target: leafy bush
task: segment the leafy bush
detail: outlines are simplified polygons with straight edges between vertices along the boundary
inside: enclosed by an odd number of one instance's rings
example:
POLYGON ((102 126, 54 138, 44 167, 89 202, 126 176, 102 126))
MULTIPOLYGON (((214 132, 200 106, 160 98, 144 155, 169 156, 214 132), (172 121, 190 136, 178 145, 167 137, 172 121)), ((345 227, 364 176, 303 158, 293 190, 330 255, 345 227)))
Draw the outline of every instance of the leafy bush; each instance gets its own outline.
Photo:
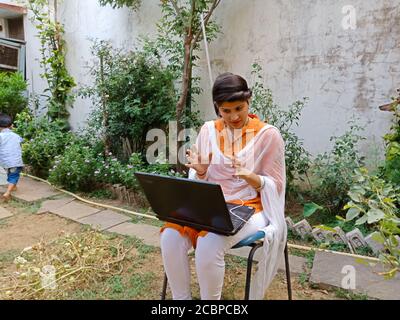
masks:
POLYGON ((302 111, 305 106, 306 98, 301 101, 296 101, 290 105, 287 111, 283 110, 274 103, 272 93, 270 89, 264 87, 261 67, 258 63, 254 63, 252 73, 256 78, 255 82, 252 87, 253 91, 252 108, 259 117, 266 122, 271 124, 279 129, 285 142, 285 153, 287 180, 288 191, 294 190, 293 182, 298 178, 302 179, 309 169, 310 163, 310 153, 306 151, 303 145, 303 141, 292 131, 292 126, 298 126, 299 119, 302 111))
POLYGON ((387 179, 400 186, 400 104, 398 103, 393 107, 394 119, 393 124, 391 128, 391 132, 383 137, 387 143, 386 152, 386 159, 384 168, 384 172, 387 179))
POLYGON ((179 175, 172 170, 171 171, 171 166, 167 163, 159 161, 153 164, 146 164, 141 155, 137 153, 133 153, 130 158, 127 164, 123 164, 116 159, 115 157, 111 158, 102 159, 98 161, 98 166, 95 173, 97 180, 106 183, 117 184, 121 184, 131 189, 138 189, 139 185, 135 177, 134 173, 139 171, 164 175, 179 175))
POLYGON ((102 134, 106 135, 111 144, 111 152, 126 159, 134 152, 144 153, 146 142, 146 135, 151 128, 165 128, 175 116, 175 110, 176 98, 172 73, 164 68, 160 60, 149 51, 142 51, 123 53, 113 49, 107 42, 100 42, 93 45, 93 54, 103 63, 96 63, 91 70, 95 80, 95 86, 82 92, 84 96, 91 96, 94 100, 96 106, 93 117, 94 125, 102 134))
POLYGON ((53 161, 56 156, 62 154, 65 148, 73 139, 73 134, 69 132, 66 132, 60 127, 59 122, 55 121, 51 122, 45 118, 33 118, 31 114, 27 111, 24 111, 18 114, 14 123, 17 133, 21 135, 24 139, 22 146, 22 152, 24 163, 30 165, 34 174, 47 179, 47 177, 53 161))
POLYGON ((24 97, 23 93, 26 89, 27 85, 21 73, 12 73, 0 72, 0 112, 5 113, 13 117, 13 118, 26 107, 27 103, 26 97, 24 97))
POLYGON ((320 204, 325 206, 330 212, 339 212, 348 200, 348 192, 352 183, 352 175, 355 170, 363 165, 364 157, 361 156, 357 148, 359 142, 364 138, 357 133, 363 129, 354 123, 354 121, 350 121, 350 129, 341 136, 337 137, 331 137, 330 141, 334 141, 334 145, 332 150, 316 157, 312 171, 316 179, 316 183, 312 193, 314 200, 320 204))
POLYGON ((92 149, 80 140, 75 140, 73 144, 66 146, 65 151, 62 155, 57 155, 55 158, 54 165, 50 170, 49 181, 57 185, 62 186, 72 191, 82 190, 83 191, 90 191, 94 189, 96 180, 94 173, 98 165, 96 156, 92 149))
POLYGON ((373 234, 372 239, 382 244, 386 250, 380 256, 380 260, 391 268, 384 275, 388 277, 393 277, 400 269, 400 187, 393 184, 377 176, 370 176, 366 168, 362 168, 355 171, 353 178, 354 183, 348 194, 351 199, 346 205, 346 220, 351 221, 357 218, 355 225, 364 225, 368 224, 377 226, 377 230, 373 234))
POLYGON ((147 165, 142 158, 140 154, 134 153, 126 164, 122 163, 110 153, 105 158, 102 152, 96 153, 94 148, 89 145, 86 139, 76 138, 73 142, 65 148, 65 152, 61 155, 56 156, 53 166, 50 170, 49 181, 72 191, 91 191, 98 186, 99 183, 112 184, 120 184, 130 189, 139 190, 139 185, 134 174, 137 171, 148 172, 166 175, 175 175, 169 164, 161 163, 156 163, 151 165, 147 165))
POLYGON ((30 19, 36 27, 39 40, 41 46, 39 50, 41 54, 40 64, 43 71, 41 77, 47 81, 48 87, 43 91, 48 92, 47 99, 47 106, 48 110, 47 114, 51 120, 58 120, 59 125, 65 129, 69 129, 69 125, 68 121, 69 115, 67 108, 72 105, 74 98, 72 91, 76 85, 75 81, 68 71, 66 65, 66 43, 64 39, 64 26, 56 20, 52 19, 48 5, 48 1, 38 0, 28 0, 26 4, 28 8, 31 12, 30 19))

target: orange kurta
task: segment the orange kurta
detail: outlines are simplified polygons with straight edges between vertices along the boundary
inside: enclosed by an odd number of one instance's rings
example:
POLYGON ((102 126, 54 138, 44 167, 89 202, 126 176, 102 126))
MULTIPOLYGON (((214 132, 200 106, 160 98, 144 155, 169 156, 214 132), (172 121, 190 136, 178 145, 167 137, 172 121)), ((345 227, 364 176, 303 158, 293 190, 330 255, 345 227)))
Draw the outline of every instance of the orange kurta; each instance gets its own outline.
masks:
MULTIPOLYGON (((234 156, 238 152, 243 149, 246 145, 265 125, 256 115, 249 115, 249 121, 242 129, 242 135, 234 139, 232 145, 226 143, 226 137, 223 133, 225 126, 223 119, 219 119, 214 122, 216 130, 219 134, 219 141, 217 142, 222 153, 227 156, 234 156), (240 143, 235 144, 235 140, 240 143)), ((178 231, 183 236, 187 236, 191 240, 193 247, 196 247, 197 238, 200 236, 205 236, 208 231, 200 231, 190 227, 178 225, 178 224, 167 222, 161 229, 161 233, 166 228, 172 228, 178 231)), ((254 207, 256 213, 257 213, 262 211, 262 207, 260 195, 258 194, 256 198, 250 200, 244 201, 244 205, 254 207)), ((229 202, 239 205, 242 204, 242 200, 233 200, 229 202)))

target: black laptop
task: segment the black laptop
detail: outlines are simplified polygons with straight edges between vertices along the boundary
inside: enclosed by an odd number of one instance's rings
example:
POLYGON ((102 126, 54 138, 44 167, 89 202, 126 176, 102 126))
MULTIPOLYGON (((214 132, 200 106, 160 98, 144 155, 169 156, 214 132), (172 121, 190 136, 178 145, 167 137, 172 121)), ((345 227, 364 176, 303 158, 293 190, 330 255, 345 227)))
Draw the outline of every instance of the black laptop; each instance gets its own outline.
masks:
POLYGON ((236 204, 226 203, 220 185, 204 181, 195 180, 137 172, 135 174, 153 210, 159 219, 194 228, 198 230, 204 230, 225 235, 233 235, 237 233, 250 218, 255 210, 253 207, 245 206, 240 206, 236 204))

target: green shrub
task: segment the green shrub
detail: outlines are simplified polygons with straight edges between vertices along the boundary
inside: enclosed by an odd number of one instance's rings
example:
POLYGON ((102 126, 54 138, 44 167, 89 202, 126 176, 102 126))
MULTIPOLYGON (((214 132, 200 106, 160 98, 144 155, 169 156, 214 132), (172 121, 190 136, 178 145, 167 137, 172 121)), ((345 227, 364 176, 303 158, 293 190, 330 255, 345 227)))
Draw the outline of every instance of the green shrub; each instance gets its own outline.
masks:
POLYGON ((158 174, 180 176, 171 169, 171 165, 160 161, 154 164, 147 165, 140 153, 133 153, 129 160, 125 165, 118 161, 118 159, 114 157, 108 157, 106 160, 102 159, 98 160, 98 165, 96 169, 95 174, 97 181, 105 183, 117 184, 121 184, 130 189, 139 190, 139 184, 135 177, 134 173, 139 171, 158 174))
POLYGON ((124 53, 113 49, 107 42, 100 42, 93 45, 93 53, 102 63, 96 62, 92 69, 95 82, 93 87, 82 90, 81 94, 86 97, 91 96, 95 104, 92 125, 106 136, 111 145, 111 151, 120 159, 127 160, 133 152, 144 153, 146 145, 146 136, 149 130, 156 128, 165 129, 171 119, 175 118, 176 93, 174 86, 172 73, 162 65, 161 61, 149 51, 140 51, 124 53))
POLYGON ((54 164, 50 171, 49 180, 50 182, 72 191, 90 191, 95 189, 96 183, 95 171, 98 166, 98 160, 93 150, 82 141, 77 139, 73 143, 66 146, 65 151, 62 155, 57 155, 54 159, 54 164))
POLYGON ((14 125, 16 127, 15 131, 23 137, 24 141, 22 145, 22 152, 24 163, 30 166, 33 172, 32 173, 40 177, 47 178, 54 158, 64 152, 65 148, 73 139, 73 134, 69 132, 66 132, 60 127, 59 122, 55 121, 51 122, 45 118, 34 118, 28 111, 24 111, 17 115, 14 125))
POLYGON ((370 176, 367 169, 362 168, 354 172, 353 179, 354 183, 351 188, 348 195, 351 199, 346 205, 346 221, 352 221, 356 218, 355 225, 359 226, 370 225, 374 226, 376 230, 373 234, 372 239, 384 245, 385 251, 381 253, 379 257, 382 262, 389 267, 384 276, 393 277, 400 269, 400 186, 395 185, 389 181, 383 179, 378 176, 370 176))
POLYGON ((342 209, 344 205, 349 199, 347 194, 352 184, 352 175, 354 170, 362 166, 364 162, 364 158, 358 150, 358 143, 364 138, 357 133, 363 129, 354 123, 354 121, 350 121, 350 129, 339 137, 332 137, 330 141, 334 141, 334 145, 332 151, 324 153, 316 157, 312 171, 316 180, 312 194, 313 200, 327 209, 331 212, 338 214, 342 209))
POLYGON ((299 118, 307 100, 307 98, 293 102, 289 107, 287 111, 283 110, 274 102, 271 90, 264 87, 261 67, 258 63, 254 63, 252 73, 257 78, 252 87, 253 89, 253 97, 251 107, 254 112, 264 121, 273 125, 279 129, 285 142, 285 156, 287 180, 287 188, 289 192, 295 190, 294 183, 295 179, 302 179, 306 175, 311 163, 310 157, 310 153, 306 151, 303 145, 303 141, 294 133, 292 128, 298 126, 299 118))
POLYGON ((386 178, 396 184, 400 186, 400 105, 398 102, 393 108, 394 118, 390 133, 384 136, 384 138, 387 144, 386 149, 386 159, 384 167, 384 173, 386 178))
POLYGON ((120 184, 130 189, 136 190, 140 190, 138 182, 133 174, 137 171, 156 173, 166 175, 177 175, 171 168, 170 164, 160 163, 147 165, 140 154, 134 153, 130 158, 128 163, 122 163, 115 157, 110 152, 105 159, 103 152, 96 153, 94 148, 87 143, 87 140, 82 138, 77 138, 69 145, 65 149, 65 153, 55 156, 53 166, 50 171, 49 181, 54 184, 65 188, 72 191, 91 191, 101 183, 110 184, 120 184))
POLYGON ((0 112, 5 113, 15 118, 16 114, 23 110, 27 104, 27 98, 23 94, 27 87, 27 85, 21 73, 12 73, 0 72, 0 112))

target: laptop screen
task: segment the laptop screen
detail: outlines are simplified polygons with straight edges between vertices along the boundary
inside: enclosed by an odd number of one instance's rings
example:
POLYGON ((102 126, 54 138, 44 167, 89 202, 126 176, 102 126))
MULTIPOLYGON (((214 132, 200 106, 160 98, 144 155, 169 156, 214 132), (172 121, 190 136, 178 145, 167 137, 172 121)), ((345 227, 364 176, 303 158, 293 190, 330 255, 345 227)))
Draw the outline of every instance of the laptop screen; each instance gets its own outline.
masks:
POLYGON ((221 188, 218 184, 211 183, 194 180, 137 172, 135 173, 153 210, 158 215, 159 219, 193 227, 200 230, 218 230, 231 231, 233 227, 221 188))

